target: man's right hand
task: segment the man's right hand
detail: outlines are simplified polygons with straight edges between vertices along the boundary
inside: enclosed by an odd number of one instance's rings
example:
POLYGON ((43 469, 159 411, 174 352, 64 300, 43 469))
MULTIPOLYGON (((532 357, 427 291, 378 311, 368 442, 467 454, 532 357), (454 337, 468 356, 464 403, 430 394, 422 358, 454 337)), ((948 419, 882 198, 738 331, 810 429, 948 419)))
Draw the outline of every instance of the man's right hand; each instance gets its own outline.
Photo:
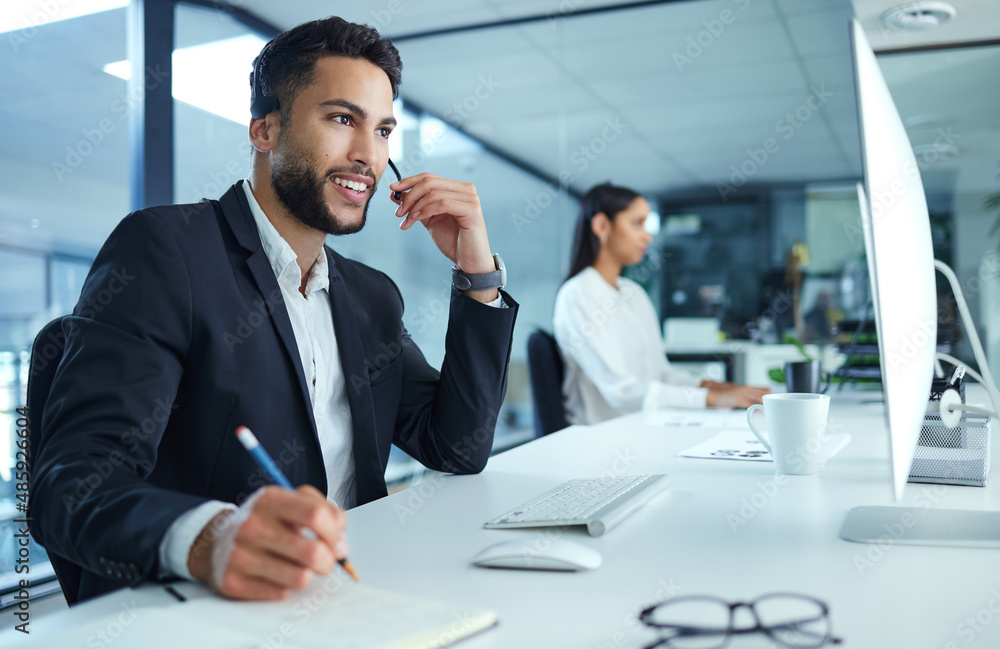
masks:
POLYGON ((219 514, 202 530, 189 552, 188 567, 192 577, 209 585, 220 594, 234 599, 263 600, 285 599, 293 590, 308 586, 313 573, 329 574, 336 565, 337 559, 349 555, 345 532, 347 519, 346 513, 332 504, 314 487, 305 484, 294 491, 272 486, 262 488, 248 509, 219 514), (311 530, 316 538, 303 535, 304 530, 311 530))

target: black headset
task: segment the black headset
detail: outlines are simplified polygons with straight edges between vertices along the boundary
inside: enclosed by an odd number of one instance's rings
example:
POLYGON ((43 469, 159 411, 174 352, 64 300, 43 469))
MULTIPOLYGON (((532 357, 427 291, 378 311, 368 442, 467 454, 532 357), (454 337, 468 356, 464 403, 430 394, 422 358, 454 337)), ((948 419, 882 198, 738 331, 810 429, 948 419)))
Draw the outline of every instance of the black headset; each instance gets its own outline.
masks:
MULTIPOLYGON (((259 119, 279 108, 279 102, 276 96, 264 94, 260 76, 260 69, 264 58, 270 47, 270 43, 263 48, 254 62, 252 85, 254 98, 251 104, 250 111, 253 119, 259 119)), ((388 158, 388 164, 399 182, 401 179, 401 175, 392 160, 388 158)), ((397 201, 401 201, 401 192, 395 190, 391 196, 397 201)))

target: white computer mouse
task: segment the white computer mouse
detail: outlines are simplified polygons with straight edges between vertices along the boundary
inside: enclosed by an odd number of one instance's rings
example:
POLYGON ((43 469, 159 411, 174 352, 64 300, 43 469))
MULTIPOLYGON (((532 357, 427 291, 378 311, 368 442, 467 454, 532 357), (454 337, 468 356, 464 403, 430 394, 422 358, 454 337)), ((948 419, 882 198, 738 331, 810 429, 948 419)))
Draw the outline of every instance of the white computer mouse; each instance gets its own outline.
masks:
POLYGON ((599 552, 585 545, 571 540, 559 539, 554 540, 535 537, 497 543, 482 550, 473 559, 473 564, 481 567, 538 570, 573 571, 595 569, 601 565, 602 557, 599 552))

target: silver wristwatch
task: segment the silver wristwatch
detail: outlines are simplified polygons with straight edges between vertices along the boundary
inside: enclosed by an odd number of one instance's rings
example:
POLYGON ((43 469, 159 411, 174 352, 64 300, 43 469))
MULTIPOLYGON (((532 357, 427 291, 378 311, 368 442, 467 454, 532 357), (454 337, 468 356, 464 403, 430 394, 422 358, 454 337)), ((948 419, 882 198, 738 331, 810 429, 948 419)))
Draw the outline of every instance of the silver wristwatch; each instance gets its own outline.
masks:
POLYGON ((497 289, 505 287, 506 283, 506 270, 502 260, 499 254, 494 253, 493 257, 497 270, 491 273, 479 274, 467 274, 454 266, 452 272, 454 286, 461 291, 473 290, 477 291, 482 290, 497 289))

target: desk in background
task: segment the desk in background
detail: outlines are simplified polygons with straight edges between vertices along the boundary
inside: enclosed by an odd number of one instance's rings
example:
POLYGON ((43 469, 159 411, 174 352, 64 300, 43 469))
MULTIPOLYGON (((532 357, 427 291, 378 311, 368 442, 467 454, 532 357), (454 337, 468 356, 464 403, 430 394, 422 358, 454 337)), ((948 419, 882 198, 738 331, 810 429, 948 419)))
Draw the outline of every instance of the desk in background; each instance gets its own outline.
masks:
MULTIPOLYGON (((878 394, 848 392, 833 394, 830 423, 854 439, 815 476, 776 478, 770 465, 678 458, 676 453, 714 434, 719 429, 647 427, 641 413, 590 427, 572 427, 493 457, 483 475, 439 478, 350 511, 351 558, 367 584, 384 589, 495 610, 501 622, 497 628, 460 645, 466 649, 509 647, 640 647, 655 637, 634 619, 639 609, 670 595, 705 593, 739 601, 772 591, 802 592, 829 602, 834 632, 852 649, 967 648, 994 649, 1000 645, 1000 555, 994 550, 862 545, 841 541, 836 534, 850 506, 891 503, 887 444, 878 394), (482 522, 572 477, 666 472, 671 475, 673 488, 604 536, 595 539, 578 530, 484 530, 482 522), (575 539, 601 551, 605 564, 591 573, 551 573, 488 570, 472 567, 468 560, 486 545, 519 537, 541 545, 558 536, 575 539)), ((120 591, 54 616, 32 621, 33 628, 81 619, 101 629, 131 602, 161 606, 169 601, 161 587, 145 586, 136 591, 120 591)), ((1000 485, 983 488, 908 484, 904 505, 1000 510, 1000 485)), ((733 640, 733 648, 771 646, 762 637, 733 640)), ((0 646, 10 641, 9 626, 0 635, 0 646)), ((121 641, 113 649, 128 649, 121 641)))
MULTIPOLYGON (((749 385, 772 386, 767 372, 773 368, 783 368, 785 362, 804 360, 796 346, 787 344, 758 344, 748 340, 731 340, 709 345, 690 345, 664 344, 664 351, 671 363, 676 363, 681 367, 690 366, 695 372, 706 363, 723 363, 725 370, 724 380, 749 385)), ((803 346, 812 357, 820 360, 824 371, 834 370, 843 363, 844 357, 834 345, 822 345, 810 344, 803 346)), ((714 380, 723 380, 719 377, 709 376, 714 380)))

